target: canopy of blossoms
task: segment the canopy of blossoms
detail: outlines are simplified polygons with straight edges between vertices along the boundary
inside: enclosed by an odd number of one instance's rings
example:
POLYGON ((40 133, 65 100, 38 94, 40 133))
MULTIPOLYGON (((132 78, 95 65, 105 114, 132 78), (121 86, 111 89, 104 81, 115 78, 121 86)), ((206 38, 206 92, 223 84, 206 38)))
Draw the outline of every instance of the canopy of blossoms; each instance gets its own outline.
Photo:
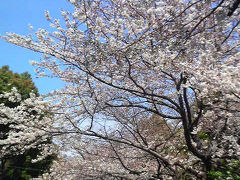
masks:
MULTIPOLYGON (((52 104, 51 110, 55 115, 54 125, 51 129, 51 133, 57 136, 56 140, 63 150, 74 157, 70 164, 66 163, 66 172, 72 169, 71 174, 72 180, 84 174, 90 177, 110 179, 139 179, 154 179, 209 178, 209 171, 223 171, 235 161, 239 162, 240 154, 239 134, 240 130, 239 111, 240 94, 239 35, 239 17, 238 1, 230 0, 146 0, 121 0, 117 1, 109 0, 69 0, 75 8, 73 12, 62 11, 63 21, 51 17, 48 11, 45 16, 53 28, 51 32, 40 28, 34 35, 24 36, 12 33, 2 37, 9 42, 43 54, 43 58, 36 62, 32 62, 40 76, 54 76, 66 82, 66 87, 62 89, 49 94, 52 104)), ((63 173, 64 168, 55 167, 63 173)))

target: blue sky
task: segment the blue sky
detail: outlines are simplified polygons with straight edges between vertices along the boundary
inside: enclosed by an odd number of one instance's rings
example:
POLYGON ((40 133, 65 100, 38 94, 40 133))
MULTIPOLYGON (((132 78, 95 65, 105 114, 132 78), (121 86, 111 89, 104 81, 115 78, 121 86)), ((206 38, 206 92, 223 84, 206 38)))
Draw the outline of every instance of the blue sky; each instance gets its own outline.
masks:
MULTIPOLYGON (((55 18, 61 19, 60 10, 68 10, 72 8, 72 5, 66 0, 4 0, 0 0, 0 34, 4 35, 8 32, 12 32, 24 35, 31 33, 29 30, 28 25, 32 25, 36 31, 39 28, 49 29, 49 23, 45 20, 44 11, 47 10, 49 11, 51 16, 55 18)), ((58 88, 63 87, 63 83, 56 79, 42 78, 36 78, 34 71, 34 67, 29 64, 29 61, 34 60, 38 60, 42 55, 35 53, 23 48, 10 44, 6 43, 4 40, 0 39, 0 67, 4 65, 9 65, 11 70, 20 73, 28 71, 32 76, 33 80, 38 88, 40 93, 44 94, 58 88)))

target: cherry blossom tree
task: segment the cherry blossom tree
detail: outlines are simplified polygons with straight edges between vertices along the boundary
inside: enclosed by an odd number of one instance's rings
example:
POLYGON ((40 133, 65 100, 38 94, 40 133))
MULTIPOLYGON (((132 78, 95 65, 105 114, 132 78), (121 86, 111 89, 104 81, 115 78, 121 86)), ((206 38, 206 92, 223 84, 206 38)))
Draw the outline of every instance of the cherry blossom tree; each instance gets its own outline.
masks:
MULTIPOLYGON (((30 93, 35 94, 35 96, 39 96, 37 89, 32 81, 31 76, 27 72, 19 74, 11 71, 8 66, 3 66, 0 70, 0 103, 3 108, 0 117, 0 139, 4 140, 8 139, 9 133, 11 134, 17 131, 22 131, 17 127, 13 127, 22 124, 23 120, 19 121, 18 118, 20 119, 18 110, 16 114, 17 118, 5 120, 9 117, 8 112, 13 113, 17 111, 11 110, 11 108, 15 108, 20 105, 23 100, 30 98, 30 93)), ((23 153, 14 153, 5 149, 0 159, 1 170, 0 171, 0 178, 5 180, 14 178, 20 180, 24 179, 28 179, 31 177, 36 177, 49 169, 54 158, 53 156, 48 156, 42 160, 35 163, 31 163, 31 160, 36 158, 40 153, 41 150, 37 148, 23 149, 23 153)), ((37 114, 39 113, 30 106, 28 114, 32 114, 32 118, 41 118, 34 120, 33 124, 37 127, 37 122, 41 120, 43 115, 37 114)), ((51 144, 53 142, 50 136, 47 141, 40 141, 38 142, 51 144)), ((0 149, 7 147, 6 145, 2 144, 0 147, 0 149)), ((27 121, 31 119, 26 116, 27 121)), ((31 100, 36 101, 36 99, 34 98, 31 100)), ((26 110, 27 106, 22 109, 26 110)), ((17 140, 22 143, 21 139, 17 140)), ((43 109, 46 111, 47 107, 43 109)), ((25 129, 28 127, 24 125, 25 129)), ((28 130, 24 130, 23 134, 25 132, 28 130)), ((50 117, 48 112, 47 116, 50 117)), ((38 108, 39 106, 34 107, 38 108)))
POLYGON ((240 122, 238 118, 239 112, 240 91, 239 74, 240 70, 239 61, 239 16, 238 1, 230 0, 192 0, 121 0, 117 1, 109 0, 69 0, 75 8, 74 12, 62 11, 64 23, 51 17, 50 13, 46 11, 46 17, 53 29, 51 32, 40 28, 34 35, 23 36, 12 33, 8 33, 4 38, 9 42, 43 54, 43 59, 37 62, 32 62, 40 76, 56 77, 66 82, 65 88, 49 94, 53 102, 52 107, 56 117, 55 125, 51 130, 64 150, 75 157, 71 164, 73 180, 83 174, 100 179, 198 179, 212 179, 211 173, 222 172, 235 163, 239 162, 240 152, 239 128, 240 122), (157 132, 148 133, 152 129, 143 124, 154 116, 158 117, 157 132))
MULTIPOLYGON (((32 159, 32 163, 36 163, 40 161, 44 164, 44 161, 47 157, 50 161, 51 157, 56 156, 56 149, 51 142, 52 136, 50 132, 51 127, 53 124, 53 118, 45 101, 40 97, 36 97, 36 94, 30 92, 30 98, 23 100, 15 87, 13 87, 11 92, 0 94, 0 99, 5 99, 9 102, 20 104, 15 107, 9 107, 2 103, 0 105, 0 116, 1 124, 8 125, 8 130, 1 134, 0 143, 0 160, 7 160, 8 163, 15 163, 13 157, 21 159, 19 155, 26 155, 26 151, 30 159, 30 152, 35 152, 35 154, 31 156, 36 159, 32 159), (36 149, 39 150, 37 153, 36 149)), ((5 176, 5 174, 1 174, 1 178, 10 178, 9 176, 5 176)), ((5 164, 1 163, 3 167, 2 171, 5 171, 5 164)), ((30 176, 26 171, 26 175, 30 176)), ((51 162, 47 162, 46 166, 48 164, 51 162)), ((42 168, 43 171, 46 168, 42 168)), ((24 179, 26 177, 20 177, 24 179)), ((25 168, 22 166, 23 170, 25 168)), ((19 174, 16 175, 20 176, 19 174)))

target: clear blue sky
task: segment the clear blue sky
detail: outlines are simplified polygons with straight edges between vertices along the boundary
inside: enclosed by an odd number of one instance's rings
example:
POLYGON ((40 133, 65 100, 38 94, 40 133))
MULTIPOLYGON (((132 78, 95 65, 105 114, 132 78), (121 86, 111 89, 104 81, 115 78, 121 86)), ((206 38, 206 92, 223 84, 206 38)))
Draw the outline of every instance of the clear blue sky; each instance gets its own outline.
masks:
MULTIPOLYGON (((50 16, 61 19, 60 10, 67 10, 72 9, 72 5, 66 0, 0 0, 0 34, 4 35, 8 32, 12 32, 20 34, 25 35, 30 33, 28 26, 29 24, 33 26, 35 31, 39 28, 49 29, 49 23, 45 20, 44 11, 46 10, 50 11, 50 16)), ((41 78, 36 78, 34 71, 34 67, 29 64, 29 60, 38 60, 41 56, 41 55, 11 44, 6 43, 4 40, 0 39, 0 67, 4 65, 9 65, 12 71, 20 73, 28 71, 32 76, 33 80, 38 88, 41 94, 47 93, 55 89, 62 87, 64 85, 60 81, 55 79, 41 78)))

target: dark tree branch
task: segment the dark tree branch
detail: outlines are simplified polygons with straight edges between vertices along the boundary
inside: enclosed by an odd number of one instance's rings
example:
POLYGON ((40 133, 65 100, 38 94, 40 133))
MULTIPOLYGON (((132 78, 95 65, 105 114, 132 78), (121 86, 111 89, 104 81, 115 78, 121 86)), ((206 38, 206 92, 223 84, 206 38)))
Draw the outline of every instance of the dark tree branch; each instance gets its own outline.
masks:
POLYGON ((232 6, 232 7, 229 8, 229 12, 228 12, 227 16, 229 16, 229 17, 233 15, 233 14, 236 10, 238 7, 240 3, 240 0, 235 0, 235 1, 232 6))

